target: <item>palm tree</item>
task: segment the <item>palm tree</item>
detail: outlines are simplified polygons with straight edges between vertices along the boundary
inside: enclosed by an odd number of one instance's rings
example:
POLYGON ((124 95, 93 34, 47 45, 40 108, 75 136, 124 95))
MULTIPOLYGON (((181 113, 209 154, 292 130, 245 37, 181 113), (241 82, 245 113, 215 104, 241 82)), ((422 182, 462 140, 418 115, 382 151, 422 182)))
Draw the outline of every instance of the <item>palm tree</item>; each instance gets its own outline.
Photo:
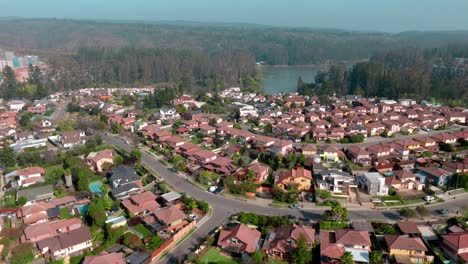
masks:
POLYGON ((383 264, 382 253, 383 252, 376 251, 372 251, 370 254, 370 264, 383 264))

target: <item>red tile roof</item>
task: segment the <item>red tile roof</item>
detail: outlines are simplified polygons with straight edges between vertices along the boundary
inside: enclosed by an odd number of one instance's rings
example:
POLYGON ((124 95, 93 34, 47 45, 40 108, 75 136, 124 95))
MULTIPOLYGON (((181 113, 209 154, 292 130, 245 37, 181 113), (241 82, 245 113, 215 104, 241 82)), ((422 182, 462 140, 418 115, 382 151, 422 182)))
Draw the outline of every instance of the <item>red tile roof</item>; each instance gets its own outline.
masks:
POLYGON ((244 244, 240 249, 240 253, 246 252, 249 253, 253 253, 257 249, 259 241, 261 237, 261 233, 258 230, 252 229, 243 224, 239 224, 228 230, 222 230, 219 237, 218 241, 218 245, 222 246, 226 246, 228 247, 232 245, 226 240, 233 238, 235 238, 240 241, 244 244))
POLYGON ((174 206, 164 208, 160 210, 155 212, 154 214, 157 218, 159 220, 165 224, 168 225, 178 220, 180 220, 186 217, 185 212, 184 214, 181 210, 174 206))
POLYGON ((458 249, 468 249, 468 232, 463 232, 465 233, 453 233, 445 235, 442 235, 443 240, 447 243, 458 249))
POLYGON ((411 237, 395 235, 386 235, 385 234, 384 239, 389 249, 397 249, 412 250, 416 250, 427 251, 427 249, 423 242, 421 238, 417 237, 411 237))

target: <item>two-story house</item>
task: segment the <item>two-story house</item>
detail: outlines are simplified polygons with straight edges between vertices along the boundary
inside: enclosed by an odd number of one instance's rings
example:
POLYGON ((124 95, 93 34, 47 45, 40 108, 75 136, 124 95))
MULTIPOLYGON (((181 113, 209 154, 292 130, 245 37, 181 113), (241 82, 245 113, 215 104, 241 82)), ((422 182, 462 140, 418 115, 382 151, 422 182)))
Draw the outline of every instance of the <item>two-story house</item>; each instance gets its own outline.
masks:
POLYGON ((388 193, 389 189, 385 182, 385 179, 380 173, 376 172, 366 172, 356 177, 359 187, 360 187, 367 193, 371 195, 383 195, 381 196, 388 195, 388 193))
POLYGON ((447 257, 455 263, 468 263, 468 232, 464 231, 466 232, 452 233, 446 235, 442 235, 442 240, 441 247, 446 257, 447 257))
POLYGON ((355 262, 369 262, 369 253, 371 250, 371 242, 369 234, 367 231, 361 231, 346 229, 337 229, 333 231, 322 230, 320 233, 320 241, 321 261, 327 263, 339 261, 345 252, 351 253, 355 262))
POLYGON ((241 223, 234 226, 227 230, 222 230, 220 233, 219 238, 217 243, 220 248, 225 251, 232 253, 236 253, 243 254, 245 253, 250 254, 254 252, 259 249, 259 244, 261 240, 261 234, 258 230, 252 229, 241 223))
POLYGON ((156 201, 157 197, 151 192, 150 193, 149 191, 138 194, 131 195, 128 199, 124 199, 121 203, 126 210, 130 213, 134 215, 142 215, 147 214, 156 210, 161 207, 160 206, 156 201))
POLYGON ((371 162, 370 153, 366 150, 358 146, 351 146, 347 148, 346 153, 347 156, 349 160, 356 164, 359 164, 363 166, 369 166, 371 162))
POLYGON ((54 260, 60 259, 66 256, 74 256, 79 255, 88 250, 92 250, 92 236, 87 226, 83 226, 79 228, 69 231, 70 232, 61 233, 56 236, 45 239, 37 242, 36 244, 39 251, 45 259, 49 257, 54 260))
POLYGON ((291 169, 287 170, 278 171, 277 174, 275 184, 280 188, 286 190, 289 188, 296 188, 300 191, 310 191, 312 180, 312 175, 310 171, 301 167, 296 167, 291 169))
POLYGON ((397 235, 384 235, 384 240, 388 251, 390 256, 394 256, 398 264, 399 263, 423 263, 426 259, 426 254, 427 248, 424 243, 420 237, 412 237, 397 235))
POLYGON ((286 226, 280 227, 275 228, 272 232, 267 233, 262 245, 262 251, 266 253, 267 255, 282 258, 286 257, 290 257, 296 248, 298 240, 302 237, 305 238, 306 245, 310 251, 315 241, 315 230, 311 226, 307 226, 291 224, 286 226))
POLYGON ((114 153, 115 152, 111 149, 105 149, 103 150, 89 153, 86 157, 85 160, 88 165, 94 170, 98 172, 102 172, 104 168, 103 167, 104 164, 111 166, 113 165, 114 153))

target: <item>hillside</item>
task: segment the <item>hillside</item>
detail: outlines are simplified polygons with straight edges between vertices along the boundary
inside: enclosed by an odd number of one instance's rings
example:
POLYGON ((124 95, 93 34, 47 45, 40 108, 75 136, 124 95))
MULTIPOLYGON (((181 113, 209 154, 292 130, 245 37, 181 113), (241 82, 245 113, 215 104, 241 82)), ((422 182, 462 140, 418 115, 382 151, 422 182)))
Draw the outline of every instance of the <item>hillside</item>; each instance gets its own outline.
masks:
POLYGON ((292 65, 321 63, 331 61, 354 60, 368 58, 375 52, 406 47, 415 47, 430 48, 443 46, 455 42, 468 42, 468 32, 406 32, 398 34, 355 32, 349 32, 337 30, 324 30, 301 28, 283 28, 244 24, 227 24, 176 22, 145 23, 133 22, 101 22, 53 19, 5 19, 0 21, 0 48, 8 48, 16 50, 35 51, 48 53, 75 53, 79 48, 90 47, 123 48, 122 47, 188 49, 211 53, 223 51, 244 50, 254 55, 257 61, 264 61, 270 64, 287 64, 292 65))

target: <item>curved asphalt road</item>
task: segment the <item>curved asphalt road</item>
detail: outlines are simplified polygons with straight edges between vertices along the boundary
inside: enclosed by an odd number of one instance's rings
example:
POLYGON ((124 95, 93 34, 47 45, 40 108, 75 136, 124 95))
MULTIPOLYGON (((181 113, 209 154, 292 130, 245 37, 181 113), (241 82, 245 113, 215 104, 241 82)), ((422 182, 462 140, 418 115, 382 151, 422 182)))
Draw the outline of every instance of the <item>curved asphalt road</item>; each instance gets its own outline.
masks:
MULTIPOLYGON (((177 263, 177 260, 187 255, 202 243, 208 234, 223 223, 229 216, 237 212, 254 212, 259 214, 272 215, 293 215, 307 219, 316 220, 320 219, 325 208, 316 208, 303 210, 284 208, 274 208, 261 205, 228 198, 201 190, 187 181, 184 177, 177 174, 171 171, 146 151, 142 151, 142 162, 158 173, 161 177, 165 179, 169 185, 179 192, 184 192, 188 195, 208 202, 213 209, 213 214, 207 221, 196 229, 190 236, 175 248, 168 253, 167 257, 158 263, 177 263)), ((354 208, 349 210, 349 218, 352 220, 398 220, 399 216, 396 210, 389 210, 381 211, 363 208, 354 208)), ((432 210, 443 208, 449 208, 455 211, 468 204, 468 199, 464 198, 448 201, 442 204, 431 206, 432 210)), ((126 151, 131 151, 132 147, 120 138, 110 135, 101 135, 104 141, 116 145, 126 151)))

